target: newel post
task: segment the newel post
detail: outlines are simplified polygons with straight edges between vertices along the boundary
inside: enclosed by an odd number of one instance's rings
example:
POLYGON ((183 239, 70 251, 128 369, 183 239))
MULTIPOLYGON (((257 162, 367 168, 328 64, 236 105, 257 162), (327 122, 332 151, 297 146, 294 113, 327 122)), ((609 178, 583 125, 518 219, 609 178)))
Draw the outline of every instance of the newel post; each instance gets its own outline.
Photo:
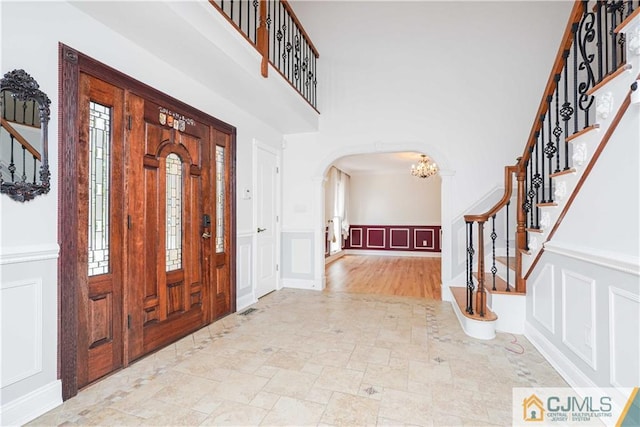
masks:
POLYGON ((264 78, 268 77, 269 50, 267 21, 267 6, 268 0, 260 0, 259 9, 259 24, 257 38, 257 50, 262 54, 261 69, 261 73, 264 78))
POLYGON ((484 317, 486 310, 486 293, 484 284, 485 280, 484 267, 484 221, 479 219, 478 224, 478 277, 477 275, 478 283, 478 287, 476 293, 476 309, 480 316, 484 317))
POLYGON ((526 238, 526 219, 524 207, 526 195, 525 192, 526 168, 524 167, 521 161, 516 173, 517 181, 517 217, 516 240, 516 292, 526 292, 526 283, 523 276, 522 266, 523 256, 522 251, 526 249, 527 245, 526 238))

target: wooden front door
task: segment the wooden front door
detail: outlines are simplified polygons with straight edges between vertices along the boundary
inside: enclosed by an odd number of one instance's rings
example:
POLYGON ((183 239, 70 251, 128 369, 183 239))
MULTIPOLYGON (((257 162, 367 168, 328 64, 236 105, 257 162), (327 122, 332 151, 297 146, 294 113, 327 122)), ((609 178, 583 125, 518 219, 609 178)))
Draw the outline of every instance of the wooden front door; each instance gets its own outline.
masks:
POLYGON ((233 134, 224 130, 168 96, 144 96, 144 90, 132 91, 120 82, 118 86, 85 73, 79 73, 78 124, 79 139, 76 181, 78 192, 77 228, 79 285, 78 294, 77 388, 82 387, 148 353, 170 343, 235 310, 232 253, 233 220, 232 185, 233 134))

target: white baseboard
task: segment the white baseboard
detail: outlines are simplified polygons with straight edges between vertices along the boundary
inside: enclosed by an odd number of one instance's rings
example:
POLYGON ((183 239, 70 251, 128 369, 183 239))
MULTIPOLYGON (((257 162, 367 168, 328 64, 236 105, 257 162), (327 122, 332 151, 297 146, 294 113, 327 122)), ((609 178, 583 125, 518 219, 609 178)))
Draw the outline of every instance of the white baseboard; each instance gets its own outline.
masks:
POLYGON ((61 380, 56 380, 25 395, 6 404, 3 404, 0 408, 0 425, 5 426, 19 426, 27 423, 62 404, 61 380))
POLYGON ((323 290, 323 284, 318 284, 315 280, 301 279, 286 279, 282 278, 282 286, 285 288, 289 288, 310 290, 314 290, 319 291, 323 290))
POLYGON ((363 255, 374 256, 407 257, 434 257, 441 258, 441 252, 428 252, 408 251, 374 250, 366 249, 368 250, 347 249, 343 251, 347 255, 363 255))
POLYGON ((580 370, 555 346, 541 333, 530 323, 526 321, 524 335, 536 348, 542 355, 565 380, 570 386, 575 388, 586 387, 597 387, 597 385, 580 370))
POLYGON ((257 302, 257 299, 254 297, 253 292, 249 294, 241 297, 238 297, 236 301, 236 311, 238 312, 257 302))
POLYGON ((342 250, 338 252, 329 256, 325 257, 325 266, 339 259, 345 255, 345 250, 342 250))

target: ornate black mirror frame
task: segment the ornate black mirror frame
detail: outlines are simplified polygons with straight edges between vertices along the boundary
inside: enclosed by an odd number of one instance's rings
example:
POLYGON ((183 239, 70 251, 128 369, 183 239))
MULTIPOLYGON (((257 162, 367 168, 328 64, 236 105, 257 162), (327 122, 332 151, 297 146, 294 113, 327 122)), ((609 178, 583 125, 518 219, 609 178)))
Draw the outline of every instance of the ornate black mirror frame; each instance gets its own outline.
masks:
POLYGON ((0 93, 6 90, 10 91, 13 98, 19 101, 36 101, 39 109, 40 121, 41 163, 39 174, 40 182, 27 182, 26 178, 15 182, 5 182, 0 171, 0 193, 6 194, 14 200, 22 202, 32 200, 35 196, 48 193, 50 188, 50 174, 48 160, 48 124, 50 117, 50 100, 46 94, 39 89, 39 84, 27 73, 21 69, 7 72, 0 81, 0 93))

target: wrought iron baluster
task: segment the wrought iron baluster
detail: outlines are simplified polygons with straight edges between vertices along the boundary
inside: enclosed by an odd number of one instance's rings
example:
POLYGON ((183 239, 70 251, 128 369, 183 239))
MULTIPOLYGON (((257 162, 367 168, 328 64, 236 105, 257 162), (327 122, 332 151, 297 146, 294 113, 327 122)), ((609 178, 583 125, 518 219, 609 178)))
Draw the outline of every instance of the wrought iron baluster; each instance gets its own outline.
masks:
POLYGON ((506 271, 506 292, 510 292, 510 256, 509 235, 510 237, 509 230, 509 215, 510 199, 506 204, 506 262, 507 266, 506 271))
POLYGON ((564 102, 560 111, 561 116, 564 124, 564 170, 569 170, 569 144, 567 138, 569 135, 569 122, 574 112, 574 110, 569 101, 568 88, 568 64, 567 64, 570 51, 568 49, 563 52, 564 64, 563 70, 564 102))
POLYGON ((559 123, 559 83, 561 78, 561 74, 556 74, 555 77, 556 88, 555 91, 555 126, 553 130, 553 134, 555 138, 555 143, 556 151, 555 155, 556 159, 556 166, 555 173, 560 172, 560 137, 562 134, 562 129, 559 123))
MULTIPOLYGON (((496 251, 495 244, 497 236, 495 226, 496 213, 492 217, 492 232, 490 236, 492 241, 492 265, 491 269, 492 277, 492 290, 496 292, 496 275, 497 271, 496 262, 496 251)), ((484 274, 483 272, 479 272, 479 274, 484 274)))
MULTIPOLYGON (((539 137, 541 132, 537 131, 535 135, 536 140, 535 145, 535 174, 532 181, 535 192, 535 205, 534 203, 535 211, 535 217, 536 219, 535 224, 535 228, 539 228, 539 210, 538 203, 540 203, 540 187, 543 181, 539 172, 539 158, 538 154, 540 145, 540 141, 539 137)), ((543 198, 544 201, 544 195, 543 198)))
POLYGON ((467 288, 466 292, 467 300, 467 305, 466 310, 470 315, 474 315, 473 306, 473 291, 474 289, 472 272, 473 266, 473 256, 474 252, 473 245, 473 222, 466 222, 467 230, 466 236, 467 246, 467 258, 466 262, 467 272, 467 288))
POLYGON ((22 169, 21 182, 25 183, 27 179, 26 172, 26 151, 27 153, 26 147, 22 146, 22 169))
POLYGON ((544 114, 540 116, 541 124, 541 128, 540 150, 541 148, 540 159, 541 170, 540 181, 540 186, 542 191, 542 195, 541 202, 546 204, 546 194, 544 182, 545 178, 545 163, 544 159, 545 139, 545 116, 544 114))
POLYGON ((548 179, 548 203, 553 202, 553 191, 552 187, 553 185, 552 176, 553 158, 557 150, 553 143, 552 136, 552 131, 551 114, 550 116, 551 108, 552 97, 550 94, 547 98, 548 108, 549 114, 547 115, 548 133, 548 138, 549 138, 544 150, 546 156, 548 160, 548 168, 549 168, 547 177, 548 179))
MULTIPOLYGON (((572 26, 573 40, 573 90, 574 100, 573 104, 575 109, 577 109, 578 103, 578 67, 577 38, 578 24, 574 23, 572 26)), ((575 111, 574 117, 574 126, 573 133, 578 132, 579 128, 579 124, 577 111, 575 111)))
POLYGON ((8 168, 9 171, 11 176, 11 182, 15 182, 15 174, 16 168, 14 160, 14 155, 15 139, 13 135, 14 134, 10 134, 10 144, 11 142, 10 151, 10 162, 8 168))
POLYGON ((603 40, 602 33, 603 29, 602 20, 602 1, 596 1, 596 15, 597 41, 597 46, 598 72, 598 81, 600 81, 604 78, 603 71, 603 55, 604 49, 602 41, 603 40))
POLYGON ((36 179, 37 165, 37 160, 36 156, 32 156, 33 158, 33 184, 35 184, 37 183, 36 179))
MULTIPOLYGON (((581 81, 578 86, 579 100, 578 106, 584 113, 584 128, 588 127, 590 122, 589 117, 589 110, 593 103, 593 96, 588 94, 589 89, 595 85, 595 79, 592 67, 592 63, 594 59, 594 54, 589 52, 590 44, 595 40, 595 32, 594 28, 595 22, 595 17, 593 13, 587 11, 585 1, 585 13, 580 23, 579 31, 580 35, 578 42, 578 47, 582 58, 578 69, 584 72, 584 81, 581 81)), ((614 39, 614 52, 615 50, 615 37, 614 39)), ((616 64, 615 58, 613 63, 616 64)))
MULTIPOLYGON (((257 43, 257 31, 260 24, 260 17, 258 11, 259 2, 258 0, 254 0, 253 2, 254 10, 254 43, 257 43)), ((267 23, 267 27, 268 29, 268 25, 267 23)))

